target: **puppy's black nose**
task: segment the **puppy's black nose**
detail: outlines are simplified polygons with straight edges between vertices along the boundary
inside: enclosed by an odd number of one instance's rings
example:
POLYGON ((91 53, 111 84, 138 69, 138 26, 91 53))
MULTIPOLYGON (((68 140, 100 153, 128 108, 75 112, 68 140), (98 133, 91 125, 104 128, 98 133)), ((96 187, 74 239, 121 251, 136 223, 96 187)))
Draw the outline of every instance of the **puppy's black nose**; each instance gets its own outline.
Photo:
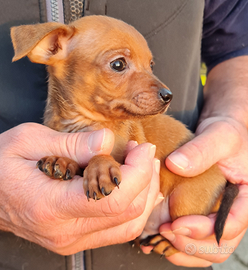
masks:
POLYGON ((165 88, 161 88, 158 93, 160 99, 166 104, 167 104, 171 101, 173 96, 170 90, 165 88))

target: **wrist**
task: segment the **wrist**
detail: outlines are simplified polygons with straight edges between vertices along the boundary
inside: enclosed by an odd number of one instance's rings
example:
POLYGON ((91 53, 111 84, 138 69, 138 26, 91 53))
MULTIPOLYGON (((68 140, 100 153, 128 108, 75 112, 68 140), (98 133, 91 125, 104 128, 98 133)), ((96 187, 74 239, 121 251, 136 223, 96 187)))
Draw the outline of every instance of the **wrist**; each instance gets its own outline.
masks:
POLYGON ((211 116, 207 118, 201 118, 198 124, 196 131, 196 135, 199 134, 200 134, 209 126, 217 122, 229 125, 237 131, 239 132, 240 127, 243 127, 244 129, 245 125, 243 121, 243 123, 238 121, 238 120, 228 116, 220 115, 222 116, 211 116))
POLYGON ((213 111, 209 111, 205 109, 203 111, 200 117, 198 122, 198 126, 202 125, 203 122, 205 126, 207 122, 208 123, 211 124, 212 122, 221 121, 225 121, 233 123, 238 123, 243 126, 243 127, 248 128, 248 119, 246 116, 248 113, 240 108, 235 109, 235 105, 234 108, 231 110, 226 109, 222 111, 220 107, 219 110, 213 111))
POLYGON ((248 71, 248 56, 243 56, 241 57, 235 57, 226 61, 222 62, 216 66, 209 72, 206 83, 204 87, 204 106, 201 115, 199 123, 200 123, 205 119, 213 117, 226 117, 234 120, 248 128, 248 75, 247 77, 248 71))

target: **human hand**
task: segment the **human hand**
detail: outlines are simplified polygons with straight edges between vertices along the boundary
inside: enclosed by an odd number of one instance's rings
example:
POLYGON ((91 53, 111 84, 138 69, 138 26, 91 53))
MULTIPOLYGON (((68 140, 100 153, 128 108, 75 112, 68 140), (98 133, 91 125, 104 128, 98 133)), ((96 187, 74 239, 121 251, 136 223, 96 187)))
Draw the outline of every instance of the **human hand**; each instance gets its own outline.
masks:
POLYGON ((116 189, 107 197, 99 201, 88 201, 83 191, 82 178, 76 175, 71 181, 62 181, 50 179, 36 168, 36 162, 42 157, 48 155, 55 155, 68 157, 73 159, 84 167, 94 154, 110 154, 114 141, 114 134, 107 129, 89 133, 76 133, 70 134, 57 132, 41 125, 29 123, 18 126, 0 135, 0 154, 1 174, 0 179, 1 183, 0 190, 0 229, 12 232, 18 236, 25 238, 59 254, 64 255, 75 253, 82 250, 118 243, 126 242, 138 236, 142 231, 148 217, 154 206, 159 190, 159 161, 154 159, 155 147, 148 143, 135 147, 129 144, 130 151, 127 156, 125 164, 121 166, 122 178, 120 189, 116 189))
POLYGON ((218 263, 225 261, 239 244, 248 226, 248 169, 247 165, 248 155, 248 136, 246 127, 231 118, 225 117, 212 117, 203 121, 198 127, 195 138, 177 150, 168 157, 166 161, 167 167, 172 171, 177 174, 185 176, 193 176, 201 173, 217 162, 227 180, 233 183, 239 184, 239 194, 234 203, 227 219, 223 235, 220 242, 219 249, 217 243, 213 234, 214 230, 215 215, 212 214, 207 217, 203 216, 188 216, 179 218, 172 223, 163 224, 160 228, 160 233, 172 243, 180 252, 168 258, 168 260, 177 265, 192 266, 200 266, 205 267, 211 265, 213 262, 218 263))

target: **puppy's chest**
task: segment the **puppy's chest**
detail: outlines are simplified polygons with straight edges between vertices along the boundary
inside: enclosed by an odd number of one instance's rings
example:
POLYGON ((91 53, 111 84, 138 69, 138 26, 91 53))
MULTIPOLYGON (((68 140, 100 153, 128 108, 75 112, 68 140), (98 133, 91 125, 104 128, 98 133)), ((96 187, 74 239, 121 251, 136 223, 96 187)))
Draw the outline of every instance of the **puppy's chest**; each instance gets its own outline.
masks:
POLYGON ((139 144, 146 142, 147 142, 142 126, 140 122, 132 121, 127 121, 127 123, 120 125, 119 128, 115 128, 114 130, 115 136, 115 145, 113 150, 111 154, 118 162, 123 163, 125 158, 125 156, 127 153, 127 144, 130 140, 135 141, 139 144))

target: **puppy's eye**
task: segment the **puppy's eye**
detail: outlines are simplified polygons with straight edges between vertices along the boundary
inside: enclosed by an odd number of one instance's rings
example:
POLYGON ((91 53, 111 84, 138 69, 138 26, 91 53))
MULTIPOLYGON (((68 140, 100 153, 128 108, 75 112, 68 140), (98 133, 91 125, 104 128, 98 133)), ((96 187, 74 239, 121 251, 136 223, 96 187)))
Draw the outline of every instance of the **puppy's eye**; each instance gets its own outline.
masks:
POLYGON ((153 60, 150 62, 150 67, 152 71, 153 69, 155 64, 153 60))
POLYGON ((127 64, 124 58, 120 58, 118 59, 117 59, 111 62, 110 65, 112 69, 118 72, 119 72, 123 71, 126 67, 127 64))

